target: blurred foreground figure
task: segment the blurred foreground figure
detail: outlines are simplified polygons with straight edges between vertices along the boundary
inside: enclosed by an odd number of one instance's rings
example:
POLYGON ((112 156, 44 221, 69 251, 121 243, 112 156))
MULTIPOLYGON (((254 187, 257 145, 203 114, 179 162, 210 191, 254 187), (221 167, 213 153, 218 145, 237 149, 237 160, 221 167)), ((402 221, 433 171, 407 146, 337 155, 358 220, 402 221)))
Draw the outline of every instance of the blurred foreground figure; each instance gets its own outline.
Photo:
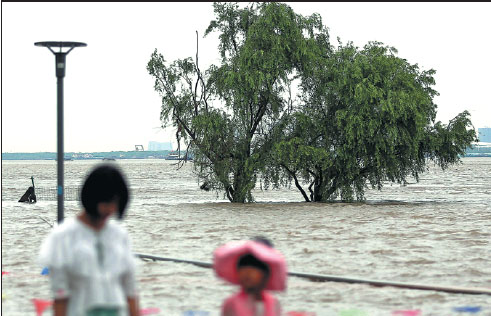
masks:
POLYGON ((271 242, 264 238, 257 238, 253 240, 228 243, 218 248, 214 252, 214 258, 213 265, 216 275, 234 284, 240 285, 241 290, 236 294, 231 296, 223 302, 221 316, 281 316, 281 307, 279 301, 270 293, 266 290, 280 291, 284 291, 286 288, 287 273, 286 262, 283 256, 280 252, 273 248, 271 242))
POLYGON ((135 265, 130 245, 130 241, 126 230, 113 220, 108 220, 111 216, 116 214, 119 219, 123 218, 129 198, 128 188, 124 176, 118 169, 111 165, 102 164, 93 169, 84 182, 81 193, 82 211, 75 218, 67 219, 53 230, 43 242, 40 253, 40 261, 44 268, 48 266, 54 299, 53 311, 55 316, 138 316, 138 304, 135 277, 135 265))

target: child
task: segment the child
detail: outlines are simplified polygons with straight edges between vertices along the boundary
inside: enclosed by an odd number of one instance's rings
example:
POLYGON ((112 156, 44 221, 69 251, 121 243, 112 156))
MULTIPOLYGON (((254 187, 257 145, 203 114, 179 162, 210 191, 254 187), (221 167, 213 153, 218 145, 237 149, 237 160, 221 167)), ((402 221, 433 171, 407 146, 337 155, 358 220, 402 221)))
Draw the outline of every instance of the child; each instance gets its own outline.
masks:
POLYGON ((256 238, 253 240, 229 243, 218 248, 214 252, 214 260, 213 264, 215 272, 218 276, 230 282, 241 286, 241 291, 231 296, 225 300, 222 306, 222 316, 277 316, 281 315, 281 307, 278 300, 266 290, 284 291, 286 288, 286 279, 287 273, 285 260, 283 256, 280 252, 273 248, 269 240, 262 238, 256 238))

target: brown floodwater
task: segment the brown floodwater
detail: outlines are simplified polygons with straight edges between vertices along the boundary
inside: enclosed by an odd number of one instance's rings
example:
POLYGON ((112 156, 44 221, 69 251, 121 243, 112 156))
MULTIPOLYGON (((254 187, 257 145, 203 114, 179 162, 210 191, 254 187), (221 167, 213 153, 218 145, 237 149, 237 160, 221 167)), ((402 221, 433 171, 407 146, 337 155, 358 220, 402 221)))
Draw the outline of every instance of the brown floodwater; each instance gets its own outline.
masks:
MULTIPOLYGON (((255 191, 256 203, 236 205, 225 201, 222 195, 200 190, 190 162, 178 171, 171 160, 118 160, 113 162, 121 167, 128 176, 132 196, 123 225, 129 230, 135 252, 165 257, 211 262, 213 250, 221 244, 258 235, 268 236, 286 257, 289 271, 354 277, 375 280, 454 286, 491 288, 491 158, 464 158, 462 164, 453 166, 444 172, 433 166, 416 182, 410 179, 406 186, 387 183, 381 191, 367 190, 365 203, 304 203, 300 193, 294 189, 255 191)), ((36 261, 40 244, 51 228, 46 221, 52 223, 56 220, 57 202, 53 198, 39 196, 36 204, 17 203, 20 197, 31 184, 30 176, 34 176, 36 189, 56 188, 56 161, 2 161, 2 271, 9 273, 2 276, 2 315, 36 315, 31 299, 50 299, 49 278, 41 274, 42 267, 36 261)), ((296 277, 289 277, 287 292, 277 294, 285 311, 307 311, 322 315, 353 315, 389 315, 396 310, 421 310, 421 315, 471 315, 457 312, 453 308, 467 306, 482 307, 477 315, 491 315, 491 295, 470 295, 331 282, 315 282, 296 277)), ((209 312, 210 316, 219 315, 221 301, 238 289, 215 277, 212 270, 182 263, 145 261, 136 258, 138 265, 138 282, 142 308, 159 308, 161 315, 182 315, 189 310, 209 312)), ((90 168, 101 161, 65 161, 65 187, 76 189, 90 168)), ((80 209, 79 202, 72 199, 65 201, 65 217, 74 217, 80 209)))

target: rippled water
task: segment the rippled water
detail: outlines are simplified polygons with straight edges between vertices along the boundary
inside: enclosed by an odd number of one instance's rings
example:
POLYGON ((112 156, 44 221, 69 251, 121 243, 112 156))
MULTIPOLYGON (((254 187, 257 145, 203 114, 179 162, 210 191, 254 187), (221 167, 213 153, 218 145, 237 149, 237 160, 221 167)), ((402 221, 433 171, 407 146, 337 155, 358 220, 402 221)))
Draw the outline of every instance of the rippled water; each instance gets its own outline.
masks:
MULTIPOLYGON (((226 242, 263 234, 273 240, 275 247, 285 254, 290 271, 416 283, 491 288, 491 158, 464 158, 461 165, 453 166, 444 172, 433 166, 419 181, 404 186, 387 184, 382 191, 368 190, 366 203, 342 203, 318 204, 304 203, 300 194, 292 188, 275 191, 255 192, 257 203, 241 205, 230 204, 214 193, 201 191, 189 164, 177 171, 170 160, 120 160, 115 162, 126 172, 133 194, 124 224, 129 229, 135 252, 184 259, 211 262, 212 250, 226 242)), ((2 277, 2 315, 35 315, 32 298, 50 299, 48 277, 40 275, 42 268, 36 262, 37 250, 51 227, 41 218, 56 221, 56 201, 42 201, 30 205, 16 202, 31 183, 30 177, 34 175, 36 187, 56 187, 56 161, 2 161, 2 270, 10 273, 2 277)), ((423 315, 457 315, 451 308, 458 306, 482 306, 482 311, 478 315, 491 315, 491 296, 458 294, 329 282, 313 282, 290 276, 287 292, 277 295, 285 311, 309 311, 321 315, 338 315, 342 310, 357 309, 372 315, 390 315, 393 310, 420 309, 423 315)), ((211 316, 218 315, 222 300, 237 289, 215 277, 212 270, 184 264, 138 260, 138 278, 142 308, 155 307, 161 309, 160 315, 179 315, 188 310, 209 311, 211 316)), ((80 185, 87 171, 99 161, 71 161, 65 163, 65 187, 73 187, 80 185)), ((74 217, 80 207, 78 201, 65 201, 65 217, 74 217)))

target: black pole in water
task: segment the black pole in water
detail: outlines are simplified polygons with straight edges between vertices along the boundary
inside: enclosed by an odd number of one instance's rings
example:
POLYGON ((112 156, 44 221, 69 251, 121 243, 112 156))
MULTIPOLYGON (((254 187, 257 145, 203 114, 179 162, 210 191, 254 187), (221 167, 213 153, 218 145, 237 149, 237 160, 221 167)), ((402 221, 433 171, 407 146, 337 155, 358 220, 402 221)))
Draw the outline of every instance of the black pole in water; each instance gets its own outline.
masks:
POLYGON ((57 214, 57 219, 58 223, 62 223, 64 216, 64 111, 63 79, 65 75, 66 63, 66 56, 70 51, 76 47, 84 47, 88 44, 79 42, 54 42, 50 41, 48 42, 35 42, 35 46, 47 47, 55 56, 55 63, 57 82, 57 199, 58 203, 57 214), (59 46, 60 52, 54 52, 52 48, 58 48, 59 46), (67 52, 62 52, 62 48, 69 48, 67 52))

